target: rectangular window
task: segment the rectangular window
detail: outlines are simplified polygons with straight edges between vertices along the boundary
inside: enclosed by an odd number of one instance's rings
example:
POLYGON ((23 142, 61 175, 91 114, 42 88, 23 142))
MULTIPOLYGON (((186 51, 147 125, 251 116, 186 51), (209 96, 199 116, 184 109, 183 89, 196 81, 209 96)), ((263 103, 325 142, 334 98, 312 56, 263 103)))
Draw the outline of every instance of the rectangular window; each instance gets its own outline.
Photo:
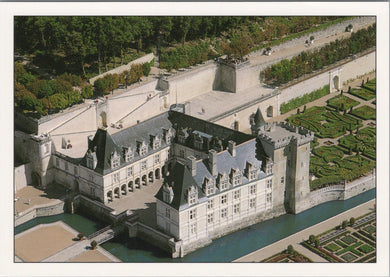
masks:
POLYGON ((208 218, 207 219, 209 224, 212 223, 213 223, 213 219, 214 219, 213 213, 211 213, 207 215, 208 218))
POLYGON ((233 210, 234 214, 236 214, 240 212, 240 204, 236 204, 233 206, 233 210))
MULTIPOLYGON (((272 179, 268 179, 270 180, 267 180, 266 184, 266 188, 272 188, 272 179)), ((281 183, 282 185, 284 181, 284 177, 282 177, 281 179, 281 183)))
POLYGON ((256 198, 253 198, 249 200, 249 207, 251 208, 255 208, 256 204, 256 198))
POLYGON ((257 184, 252 184, 254 185, 250 185, 250 194, 256 194, 257 190, 257 184))
POLYGON ((166 211, 165 216, 168 218, 170 218, 170 209, 168 208, 166 208, 166 211))
POLYGON ((120 163, 119 165, 120 159, 119 158, 115 158, 114 160, 113 158, 112 164, 112 168, 114 168, 119 167, 120 163))
POLYGON ((197 226, 196 223, 194 223, 190 225, 190 230, 191 234, 195 234, 197 230, 197 226))
POLYGON ((224 180, 222 180, 221 183, 221 189, 223 190, 227 189, 228 185, 228 180, 226 179, 224 180))
POLYGON ((281 177, 281 182, 280 180, 281 184, 284 184, 284 177, 285 176, 281 177))
POLYGON ((213 194, 214 192, 214 186, 211 182, 211 184, 207 185, 207 195, 213 194))
POLYGON ((68 162, 65 162, 65 170, 69 171, 67 170, 69 170, 69 166, 68 162))
POLYGON ((240 199, 240 190, 235 191, 233 192, 233 196, 235 200, 240 199))
POLYGON ((147 166, 147 161, 145 160, 146 161, 142 161, 141 164, 141 170, 146 170, 147 166))
POLYGON ((214 200, 212 199, 208 201, 207 207, 208 209, 212 209, 213 208, 213 204, 214 200))
POLYGON ((56 167, 59 167, 60 163, 60 161, 57 157, 56 159, 56 167))
POLYGON ((154 163, 156 164, 160 163, 160 155, 158 154, 154 156, 154 163))
POLYGON ((195 204, 196 202, 196 194, 195 193, 190 195, 189 196, 189 205, 195 204))
POLYGON ((233 185, 239 185, 241 182, 241 174, 238 174, 234 176, 233 181, 233 185))
POLYGON ((94 175, 90 174, 89 175, 89 179, 92 183, 94 180, 94 175))
POLYGON ((196 219, 196 209, 189 211, 189 219, 192 220, 196 219))
POLYGON ((226 204, 227 202, 227 195, 225 194, 226 195, 222 195, 221 198, 221 204, 226 204))
POLYGON ((95 189, 91 187, 90 189, 90 193, 93 197, 95 194, 95 189))
POLYGON ((221 217, 222 218, 226 218, 227 216, 227 208, 223 208, 222 210, 221 208, 221 215, 220 213, 221 217))
POLYGON ((266 197, 266 201, 267 203, 271 203, 272 201, 272 193, 267 193, 266 197))
POLYGON ((185 151, 184 150, 180 150, 179 153, 179 157, 180 157, 184 158, 185 156, 185 151))
POLYGON ((78 169, 75 165, 74 168, 74 175, 78 175, 78 169))
POLYGON ((252 171, 250 174, 250 179, 252 180, 257 178, 257 171, 252 171))
POLYGON ((128 177, 133 175, 133 166, 132 166, 128 168, 127 169, 127 175, 128 177))
POLYGON ((114 173, 112 176, 112 182, 115 183, 119 182, 120 178, 119 171, 118 173, 114 173))

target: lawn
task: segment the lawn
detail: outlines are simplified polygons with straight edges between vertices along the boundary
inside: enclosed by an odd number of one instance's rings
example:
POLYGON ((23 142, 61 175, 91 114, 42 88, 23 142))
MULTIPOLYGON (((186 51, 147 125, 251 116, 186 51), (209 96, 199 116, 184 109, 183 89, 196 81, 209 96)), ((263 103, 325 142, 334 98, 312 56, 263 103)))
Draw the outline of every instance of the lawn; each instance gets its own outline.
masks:
POLYGON ((341 239, 342 241, 349 245, 356 242, 357 240, 351 236, 349 235, 341 239))
POLYGON ((371 225, 369 225, 363 228, 363 230, 364 230, 370 234, 376 233, 376 228, 371 225))
POLYGON ((326 249, 332 252, 334 252, 340 249, 341 247, 335 244, 335 243, 331 243, 327 245, 326 244, 325 249, 326 249))
POLYGON ((369 253, 374 250, 374 248, 366 244, 361 246, 357 249, 360 251, 365 254, 369 253))
POLYGON ((375 109, 370 107, 366 105, 362 106, 353 110, 352 110, 351 114, 356 116, 364 120, 376 119, 376 111, 375 109))
POLYGON ((340 94, 328 100, 327 101, 328 106, 335 108, 336 110, 345 111, 351 108, 360 104, 361 103, 348 97, 344 95, 340 94))
POLYGON ((373 79, 363 85, 363 88, 373 91, 375 94, 376 90, 376 78, 373 79))
POLYGON ((350 253, 347 253, 341 256, 341 258, 345 260, 347 262, 351 262, 355 260, 356 259, 358 258, 354 255, 350 253))
POLYGON ((343 149, 337 146, 321 146, 321 147, 313 149, 313 153, 318 156, 322 158, 323 158, 326 163, 338 161, 342 159, 344 155, 343 149))

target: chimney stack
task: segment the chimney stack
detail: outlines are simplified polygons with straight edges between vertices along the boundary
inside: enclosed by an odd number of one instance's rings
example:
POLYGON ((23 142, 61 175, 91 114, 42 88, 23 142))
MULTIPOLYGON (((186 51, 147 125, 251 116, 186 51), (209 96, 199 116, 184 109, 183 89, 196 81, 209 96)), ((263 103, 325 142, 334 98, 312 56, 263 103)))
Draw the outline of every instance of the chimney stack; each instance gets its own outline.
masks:
POLYGON ((229 142, 228 140, 228 150, 230 154, 234 157, 236 156, 236 143, 234 141, 230 140, 229 142))
POLYGON ((211 173, 213 176, 217 175, 217 164, 216 157, 217 153, 214 149, 210 149, 212 150, 209 150, 209 165, 211 172, 211 173))
POLYGON ((190 170, 193 177, 194 176, 196 175, 196 158, 193 156, 188 156, 187 159, 187 166, 190 170))

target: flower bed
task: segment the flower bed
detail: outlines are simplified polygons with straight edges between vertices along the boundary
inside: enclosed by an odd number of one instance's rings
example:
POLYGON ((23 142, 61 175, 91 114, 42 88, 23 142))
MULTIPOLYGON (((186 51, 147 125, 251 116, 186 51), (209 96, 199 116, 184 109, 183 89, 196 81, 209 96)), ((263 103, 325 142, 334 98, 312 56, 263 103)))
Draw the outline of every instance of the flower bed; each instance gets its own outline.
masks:
POLYGON ((375 98, 376 95, 375 92, 372 91, 367 89, 361 88, 362 89, 353 88, 355 89, 351 89, 350 94, 358 97, 362 99, 367 101, 372 99, 375 98))
POLYGON ((376 110, 366 105, 364 105, 352 111, 351 114, 360 118, 364 120, 376 119, 376 110))
POLYGON ((351 108, 360 104, 361 103, 348 97, 340 94, 328 100, 327 101, 328 106, 329 106, 342 111, 345 111, 351 108))

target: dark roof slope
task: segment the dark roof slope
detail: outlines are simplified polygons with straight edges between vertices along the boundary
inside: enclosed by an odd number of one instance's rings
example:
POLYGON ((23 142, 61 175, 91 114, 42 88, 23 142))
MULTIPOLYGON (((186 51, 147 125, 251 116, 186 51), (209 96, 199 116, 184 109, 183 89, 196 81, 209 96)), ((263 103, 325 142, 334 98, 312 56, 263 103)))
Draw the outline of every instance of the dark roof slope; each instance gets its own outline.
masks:
MULTIPOLYGON (((203 192, 197 185, 194 178, 189 170, 185 165, 180 162, 176 162, 175 166, 174 166, 171 171, 173 173, 166 177, 165 182, 172 186, 174 197, 172 203, 169 205, 178 210, 182 210, 187 208, 188 206, 186 195, 188 189, 192 186, 198 187, 198 197, 198 201, 201 202, 205 201, 205 196, 203 192)), ((155 197, 162 201, 163 201, 163 187, 162 185, 155 197)))
POLYGON ((236 142, 236 144, 240 144, 253 138, 253 136, 237 131, 228 128, 206 121, 181 113, 174 111, 169 111, 169 115, 168 118, 173 125, 177 127, 174 128, 184 128, 189 127, 193 130, 209 134, 222 140, 226 143, 227 141, 232 140, 236 142))

